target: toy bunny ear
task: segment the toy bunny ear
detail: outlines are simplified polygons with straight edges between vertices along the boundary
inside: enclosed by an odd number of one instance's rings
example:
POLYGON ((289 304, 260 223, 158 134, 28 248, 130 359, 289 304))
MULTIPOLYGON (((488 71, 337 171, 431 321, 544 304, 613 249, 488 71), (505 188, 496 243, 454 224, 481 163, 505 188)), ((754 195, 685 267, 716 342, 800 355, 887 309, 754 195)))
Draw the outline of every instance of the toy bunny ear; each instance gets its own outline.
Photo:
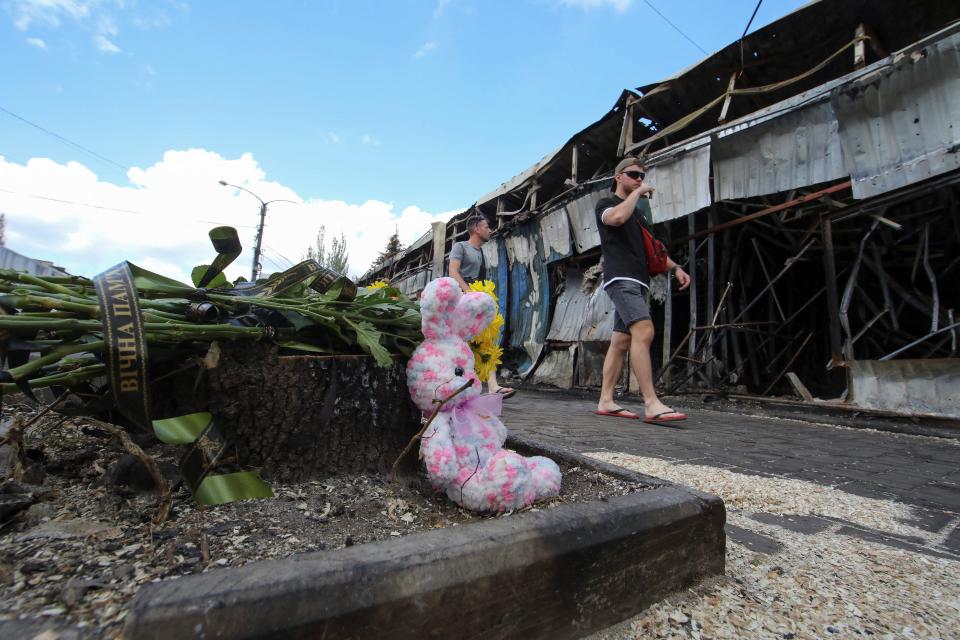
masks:
POLYGON ((455 330, 462 339, 468 341, 478 335, 493 321, 496 314, 496 306, 493 300, 488 294, 480 292, 471 292, 463 295, 453 313, 455 330))
POLYGON ((447 277, 442 277, 434 280, 427 284, 420 296, 420 304, 422 320, 422 328, 424 335, 427 339, 436 339, 451 333, 452 329, 451 322, 452 315, 462 295, 459 285, 455 279, 447 277))

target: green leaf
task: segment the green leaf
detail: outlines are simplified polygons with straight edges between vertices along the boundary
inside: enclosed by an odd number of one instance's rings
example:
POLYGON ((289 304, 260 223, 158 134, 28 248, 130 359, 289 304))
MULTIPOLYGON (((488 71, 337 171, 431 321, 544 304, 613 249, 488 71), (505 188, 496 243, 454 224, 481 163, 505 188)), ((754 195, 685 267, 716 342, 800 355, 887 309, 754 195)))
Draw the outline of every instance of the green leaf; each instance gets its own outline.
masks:
POLYGON ((379 366, 384 367, 390 366, 393 362, 391 355, 387 349, 380 343, 381 334, 370 322, 355 322, 348 319, 347 322, 355 332, 357 337, 358 342, 362 349, 373 356, 379 366))
POLYGON ((203 480, 194 495, 196 502, 205 505, 215 505, 248 499, 268 498, 274 496, 272 489, 260 478, 258 473, 251 471, 209 476, 203 480))
POLYGON ((194 287, 185 285, 177 281, 146 270, 128 262, 127 263, 134 278, 134 284, 140 292, 148 292, 168 294, 173 294, 179 297, 189 297, 194 291, 194 287))
POLYGON ((302 329, 314 326, 315 324, 312 320, 299 313, 290 311, 278 311, 283 317, 287 319, 293 326, 298 331, 302 329))
POLYGON ((278 346, 285 349, 289 349, 314 353, 329 354, 335 354, 339 352, 302 342, 296 341, 286 341, 284 342, 279 342, 278 346))
MULTIPOLYGON (((195 286, 199 287, 201 282, 209 267, 209 265, 198 265, 191 270, 191 279, 195 286)), ((232 288, 232 286, 227 280, 223 273, 221 272, 212 279, 206 286, 208 288, 232 288)))
POLYGON ((155 434, 160 441, 169 444, 193 444, 209 424, 213 416, 207 412, 201 412, 165 419, 152 421, 155 434))

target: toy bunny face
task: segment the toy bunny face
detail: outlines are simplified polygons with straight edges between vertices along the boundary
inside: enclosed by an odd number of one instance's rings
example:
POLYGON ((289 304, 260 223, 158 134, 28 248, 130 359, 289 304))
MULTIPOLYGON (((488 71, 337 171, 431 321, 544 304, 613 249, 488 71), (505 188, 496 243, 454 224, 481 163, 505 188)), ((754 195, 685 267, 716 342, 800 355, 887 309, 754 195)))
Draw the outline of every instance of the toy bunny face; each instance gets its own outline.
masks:
POLYGON ((478 292, 462 294, 458 283, 451 277, 437 279, 429 283, 421 293, 420 300, 423 334, 427 341, 438 340, 457 339, 466 342, 480 333, 495 318, 496 310, 494 302, 488 295, 478 292))
POLYGON ((462 294, 456 281, 451 278, 440 278, 429 283, 421 295, 422 330, 426 340, 415 351, 408 364, 407 371, 408 385, 415 404, 423 411, 433 411, 433 401, 446 398, 469 380, 475 384, 444 406, 444 410, 450 410, 470 397, 481 394, 481 383, 474 370, 474 357, 467 341, 480 333, 493 320, 496 311, 494 302, 487 294, 476 292, 462 294))

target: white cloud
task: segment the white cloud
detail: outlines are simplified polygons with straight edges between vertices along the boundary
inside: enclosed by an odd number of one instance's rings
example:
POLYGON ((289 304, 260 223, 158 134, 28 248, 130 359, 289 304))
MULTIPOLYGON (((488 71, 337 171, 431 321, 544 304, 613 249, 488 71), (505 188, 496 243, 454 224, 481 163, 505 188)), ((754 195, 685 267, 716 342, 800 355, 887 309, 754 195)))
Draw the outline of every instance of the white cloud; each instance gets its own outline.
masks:
POLYGON ((414 55, 415 58, 421 58, 425 56, 436 49, 439 45, 434 41, 429 41, 424 44, 418 49, 414 55))
POLYGON ((187 12, 188 6, 184 3, 167 2, 165 7, 157 7, 148 3, 128 2, 124 0, 11 0, 6 4, 15 27, 23 32, 32 27, 59 28, 64 21, 71 21, 77 24, 81 30, 89 34, 95 46, 100 52, 114 54, 122 51, 115 41, 120 32, 114 15, 121 16, 125 24, 130 24, 141 29, 167 27, 172 23, 164 10, 171 8, 187 12))
POLYGON ((433 14, 435 18, 440 16, 444 11, 448 4, 449 4, 450 0, 438 0, 434 10, 433 14))
POLYGON ((98 50, 104 53, 114 54, 122 52, 120 48, 112 42, 105 36, 101 34, 98 34, 93 37, 93 41, 98 50))
POLYGON ((341 144, 342 140, 341 136, 335 132, 331 131, 327 134, 330 141, 335 144, 341 144))
POLYGON ((99 15, 97 22, 97 30, 99 34, 112 37, 118 35, 118 30, 113 17, 108 14, 99 15))
MULTIPOLYGON (((448 219, 455 211, 432 213, 412 205, 401 208, 391 203, 374 200, 357 203, 319 199, 305 200, 288 186, 269 180, 250 153, 231 159, 203 149, 166 152, 161 160, 148 167, 129 170, 130 185, 109 183, 79 162, 57 163, 47 158, 34 158, 21 165, 0 156, 0 210, 6 214, 9 248, 31 257, 53 261, 74 273, 91 276, 123 260, 185 282, 193 266, 210 262, 214 255, 207 234, 212 227, 225 224, 237 227, 246 249, 226 273, 230 279, 249 275, 259 204, 249 193, 217 184, 220 179, 247 188, 264 200, 289 199, 298 204, 275 203, 269 206, 264 241, 268 257, 285 266, 282 256, 294 262, 299 261, 313 241, 321 224, 325 226, 328 240, 342 233, 346 238, 351 275, 360 275, 370 266, 396 227, 404 244, 408 246, 428 230, 432 221, 448 219)), ((270 260, 263 260, 267 272, 275 270, 270 260)))
POLYGON ((59 27, 61 18, 67 17, 77 21, 82 20, 89 16, 92 8, 99 4, 99 0, 15 0, 10 8, 13 14, 15 27, 24 31, 34 24, 51 27, 59 27))
POLYGON ((47 48, 46 42, 44 40, 37 38, 27 38, 26 41, 28 44, 39 49, 44 50, 47 48))
POLYGON ((559 4, 567 7, 578 8, 585 11, 590 11, 596 9, 607 7, 611 7, 618 13, 625 13, 630 7, 633 0, 559 0, 559 4))
POLYGON ((361 139, 361 143, 365 145, 371 146, 375 146, 377 147, 381 145, 381 142, 377 139, 369 134, 364 133, 361 139))

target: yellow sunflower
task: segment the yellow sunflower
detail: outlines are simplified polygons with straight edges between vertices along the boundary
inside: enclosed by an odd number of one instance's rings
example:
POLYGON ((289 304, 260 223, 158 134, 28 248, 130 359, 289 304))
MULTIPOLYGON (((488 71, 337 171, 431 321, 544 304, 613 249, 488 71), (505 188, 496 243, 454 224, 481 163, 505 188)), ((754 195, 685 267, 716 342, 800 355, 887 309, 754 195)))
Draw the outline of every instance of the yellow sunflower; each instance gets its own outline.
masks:
POLYGON ((380 289, 388 287, 389 283, 383 280, 379 280, 372 283, 365 288, 370 289, 380 289))
MULTIPOLYGON (((504 323, 503 315, 497 310, 494 319, 484 330, 469 343, 475 357, 475 370, 480 380, 487 380, 491 374, 501 362, 501 357, 504 350, 498 345, 501 329, 504 323)), ((487 293, 498 307, 498 299, 495 293, 495 283, 488 280, 471 283, 470 287, 471 291, 487 293)))

